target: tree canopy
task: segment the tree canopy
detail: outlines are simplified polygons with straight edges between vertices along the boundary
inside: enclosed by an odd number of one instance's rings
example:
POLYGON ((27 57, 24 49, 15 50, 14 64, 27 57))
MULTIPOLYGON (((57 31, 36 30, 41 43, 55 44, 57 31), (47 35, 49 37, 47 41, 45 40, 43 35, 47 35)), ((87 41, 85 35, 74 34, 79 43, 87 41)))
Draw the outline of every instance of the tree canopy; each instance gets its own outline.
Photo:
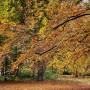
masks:
MULTIPOLYGON (((3 61, 5 61, 5 56, 9 57, 8 58, 10 70, 12 72, 16 70, 21 64, 21 63, 25 64, 29 64, 29 69, 33 72, 37 73, 42 76, 44 75, 44 71, 48 69, 53 68, 62 74, 66 69, 68 72, 72 72, 77 76, 80 74, 84 75, 85 74, 90 70, 90 23, 90 1, 88 0, 87 1, 83 0, 31 0, 33 1, 27 0, 5 0, 3 1, 1 0, 0 7, 0 60, 1 66, 3 61)), ((44 78, 39 76, 37 76, 41 78, 37 78, 40 80, 44 78)))

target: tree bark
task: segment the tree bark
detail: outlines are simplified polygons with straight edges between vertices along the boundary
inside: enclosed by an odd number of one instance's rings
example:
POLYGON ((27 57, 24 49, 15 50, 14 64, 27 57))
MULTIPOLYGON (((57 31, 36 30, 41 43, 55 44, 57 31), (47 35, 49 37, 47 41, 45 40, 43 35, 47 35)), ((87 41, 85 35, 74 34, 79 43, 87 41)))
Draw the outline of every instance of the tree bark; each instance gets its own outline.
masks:
POLYGON ((31 80, 35 80, 35 71, 33 71, 32 76, 31 78, 33 79, 31 80))
POLYGON ((76 68, 75 77, 78 77, 78 70, 76 68))
POLYGON ((8 64, 8 60, 6 56, 5 58, 4 69, 4 81, 7 81, 7 72, 8 64))
POLYGON ((45 65, 43 61, 41 62, 42 61, 38 61, 38 81, 43 81, 44 79, 45 67, 45 65))
POLYGON ((85 16, 90 16, 90 14, 88 13, 84 14, 79 14, 75 16, 72 16, 68 18, 63 22, 53 28, 55 30, 59 27, 67 23, 68 22, 69 22, 78 18, 85 16))

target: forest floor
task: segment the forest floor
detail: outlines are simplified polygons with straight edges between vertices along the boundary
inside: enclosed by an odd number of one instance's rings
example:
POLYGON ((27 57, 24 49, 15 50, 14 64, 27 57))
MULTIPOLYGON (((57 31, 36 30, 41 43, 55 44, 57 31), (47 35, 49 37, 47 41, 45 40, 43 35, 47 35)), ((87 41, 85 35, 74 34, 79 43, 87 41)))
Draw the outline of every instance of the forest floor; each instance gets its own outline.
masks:
POLYGON ((25 82, 27 81, 23 82, 0 82, 0 90, 90 90, 90 82, 78 82, 64 81, 43 81, 39 82, 29 81, 25 82))

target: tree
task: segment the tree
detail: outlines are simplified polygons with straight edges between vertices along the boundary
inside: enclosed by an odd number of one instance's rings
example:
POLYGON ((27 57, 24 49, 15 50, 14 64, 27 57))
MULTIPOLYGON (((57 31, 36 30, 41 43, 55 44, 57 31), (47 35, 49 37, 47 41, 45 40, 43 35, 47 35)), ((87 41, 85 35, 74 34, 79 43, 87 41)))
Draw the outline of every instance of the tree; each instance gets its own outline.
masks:
POLYGON ((43 80, 46 68, 54 66, 57 70, 63 72, 65 68, 64 67, 70 72, 74 72, 74 75, 75 73, 77 77, 77 70, 79 75, 80 72, 79 68, 82 68, 83 71, 84 63, 86 61, 88 57, 88 54, 90 50, 89 41, 90 31, 89 33, 90 26, 88 25, 89 21, 90 12, 88 8, 81 4, 82 2, 82 0, 57 0, 50 1, 50 0, 44 1, 46 0, 40 1, 35 0, 29 1, 27 0, 26 2, 21 0, 17 2, 15 1, 13 2, 14 6, 12 6, 16 9, 15 7, 18 7, 17 3, 21 6, 19 7, 23 17, 25 17, 23 21, 27 20, 26 21, 30 24, 22 25, 18 32, 17 29, 19 28, 17 25, 16 30, 16 32, 14 32, 13 37, 13 39, 8 38, 7 43, 8 41, 7 45, 6 42, 2 47, 2 53, 10 53, 14 47, 17 47, 19 52, 22 52, 19 54, 20 55, 13 58, 16 60, 11 63, 12 72, 13 71, 20 65, 20 63, 27 59, 30 63, 31 61, 32 71, 36 71, 32 74, 37 73, 38 75, 38 80, 43 80), (81 56, 83 55, 84 57, 81 56), (79 54, 80 52, 80 56, 79 54), (36 64, 36 68, 35 66, 36 64))

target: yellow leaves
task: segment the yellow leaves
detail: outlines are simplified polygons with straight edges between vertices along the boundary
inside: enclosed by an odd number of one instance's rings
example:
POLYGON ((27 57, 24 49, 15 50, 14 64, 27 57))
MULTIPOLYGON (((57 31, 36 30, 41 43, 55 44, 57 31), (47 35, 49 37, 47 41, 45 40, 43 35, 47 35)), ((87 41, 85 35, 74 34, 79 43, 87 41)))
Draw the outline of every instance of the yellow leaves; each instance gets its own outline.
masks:
POLYGON ((40 12, 38 9, 37 12, 35 14, 36 17, 41 18, 43 16, 43 12, 40 12))
POLYGON ((41 18, 43 16, 43 12, 38 12, 38 18, 41 18))
POLYGON ((42 21, 42 25, 46 26, 48 24, 48 20, 45 16, 42 21))
POLYGON ((53 60, 48 66, 48 67, 52 67, 53 66, 55 68, 59 69, 60 68, 60 64, 59 60, 53 60))
POLYGON ((4 24, 8 23, 7 22, 7 19, 2 19, 0 22, 4 24))
POLYGON ((36 21, 33 20, 35 19, 31 19, 30 22, 29 28, 33 29, 33 28, 35 25, 36 21))
POLYGON ((74 53, 69 51, 67 53, 67 57, 70 58, 74 53))
POLYGON ((59 69, 63 68, 63 64, 64 63, 60 62, 61 61, 57 59, 57 56, 54 56, 53 60, 51 61, 50 62, 48 66, 48 67, 52 67, 52 65, 54 69, 55 67, 57 70, 61 70, 59 69))
POLYGON ((35 57, 35 61, 37 62, 38 61, 42 61, 42 57, 38 55, 33 56, 35 57))
POLYGON ((40 27, 39 34, 44 34, 45 30, 46 32, 46 27, 42 27, 41 29, 40 27))
POLYGON ((8 24, 11 26, 15 26, 17 24, 14 22, 9 22, 8 24))
POLYGON ((12 12, 15 12, 15 7, 12 7, 12 8, 9 13, 10 16, 13 16, 15 14, 12 12))
POLYGON ((41 23, 42 27, 40 29, 38 33, 39 35, 40 33, 41 37, 44 37, 46 33, 47 29, 46 27, 48 23, 48 19, 45 17, 43 17, 43 19, 41 23))

